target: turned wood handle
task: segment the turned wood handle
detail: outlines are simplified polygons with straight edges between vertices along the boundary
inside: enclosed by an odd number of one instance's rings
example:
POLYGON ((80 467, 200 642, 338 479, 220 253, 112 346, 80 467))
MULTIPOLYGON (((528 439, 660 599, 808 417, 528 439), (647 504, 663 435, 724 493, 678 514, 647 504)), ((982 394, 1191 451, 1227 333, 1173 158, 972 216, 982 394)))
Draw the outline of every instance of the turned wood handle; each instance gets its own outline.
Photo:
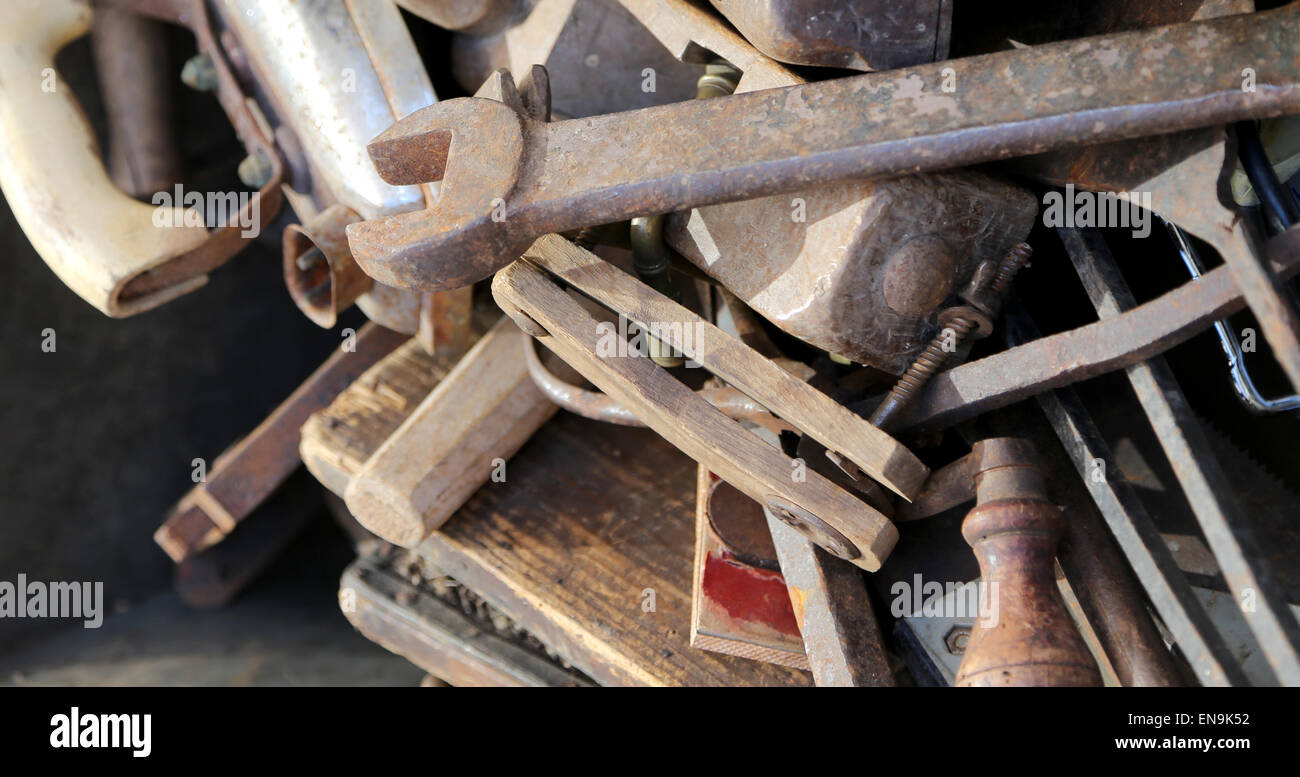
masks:
POLYGON ((981 570, 981 612, 975 623, 955 681, 958 686, 1101 686, 1100 673, 1065 606, 1055 581, 1054 560, 1065 526, 1061 510, 1048 499, 1042 475, 1035 466, 1032 445, 1018 438, 996 438, 975 443, 977 504, 963 521, 962 534, 975 551, 981 570))
MULTIPOLYGON (((102 162, 93 132, 66 82, 53 69, 54 56, 64 45, 88 32, 93 17, 87 3, 77 0, 6 0, 0 4, 0 26, 6 42, 0 48, 0 188, 32 245, 60 279, 81 297, 109 316, 122 317, 146 310, 203 285, 207 275, 192 277, 127 301, 119 300, 123 287, 135 277, 199 246, 207 239, 207 230, 200 226, 154 226, 155 206, 131 199, 114 185, 102 162)), ((171 224, 184 224, 183 208, 176 208, 171 224)))

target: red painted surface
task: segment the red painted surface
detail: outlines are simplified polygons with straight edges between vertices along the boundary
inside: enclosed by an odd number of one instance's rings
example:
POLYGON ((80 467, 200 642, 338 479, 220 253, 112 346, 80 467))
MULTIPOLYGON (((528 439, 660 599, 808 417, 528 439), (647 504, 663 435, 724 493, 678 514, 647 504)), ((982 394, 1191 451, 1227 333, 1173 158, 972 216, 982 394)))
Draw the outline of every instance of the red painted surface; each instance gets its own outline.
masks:
POLYGON ((701 584, 705 595, 718 604, 734 619, 759 622, 785 634, 799 637, 800 633, 783 577, 780 573, 748 566, 728 558, 724 551, 723 558, 707 552, 701 584))

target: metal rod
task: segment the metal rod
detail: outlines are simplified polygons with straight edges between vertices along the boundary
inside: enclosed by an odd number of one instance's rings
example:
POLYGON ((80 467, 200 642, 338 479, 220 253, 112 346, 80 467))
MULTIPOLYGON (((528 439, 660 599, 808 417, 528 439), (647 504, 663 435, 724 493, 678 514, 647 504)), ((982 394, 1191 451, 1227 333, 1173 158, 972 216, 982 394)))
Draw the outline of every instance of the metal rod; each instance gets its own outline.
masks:
MULTIPOLYGON (((1290 610, 1286 597, 1242 516, 1231 484, 1215 457, 1194 414, 1163 357, 1157 356, 1126 368, 1127 376, 1183 489, 1229 587, 1278 680, 1287 685, 1300 685, 1300 625, 1290 610)), ((1085 288, 1101 319, 1116 316, 1137 304, 1098 232, 1064 228, 1058 230, 1085 288)))
POLYGON ((1146 591, 1155 610, 1160 616, 1201 683, 1210 686, 1248 685, 1247 678, 1201 604, 1133 489, 1121 475, 1096 477, 1095 462, 1114 461, 1113 456, 1072 388, 1041 393, 1036 400, 1072 461, 1082 481, 1146 591))
MULTIPOLYGON (((1300 395, 1293 394, 1275 399, 1265 398, 1257 388, 1245 364, 1245 358, 1240 346, 1226 319, 1220 319, 1213 324, 1226 357, 1234 389, 1242 402, 1250 411, 1258 413, 1278 413, 1300 408, 1300 395)), ((1165 226, 1175 243, 1180 256, 1194 280, 1202 277, 1205 270, 1197 252, 1186 234, 1177 225, 1166 221, 1165 226)))

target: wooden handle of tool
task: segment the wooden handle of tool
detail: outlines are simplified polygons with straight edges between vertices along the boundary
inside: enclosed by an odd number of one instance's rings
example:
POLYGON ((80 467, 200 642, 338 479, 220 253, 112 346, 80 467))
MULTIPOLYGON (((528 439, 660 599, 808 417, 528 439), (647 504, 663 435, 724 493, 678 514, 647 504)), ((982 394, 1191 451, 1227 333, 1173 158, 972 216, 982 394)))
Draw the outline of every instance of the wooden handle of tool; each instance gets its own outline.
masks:
POLYGON ((535 385, 521 356, 523 334, 509 318, 503 316, 368 460, 361 471, 351 479, 343 497, 348 508, 363 526, 387 541, 405 547, 415 546, 443 524, 474 492, 489 481, 500 462, 509 459, 557 409, 535 385))
MULTIPOLYGON (((94 136, 67 83, 53 70, 54 55, 67 43, 88 32, 92 17, 89 5, 78 0, 7 0, 0 4, 0 27, 6 31, 6 45, 0 48, 0 188, 32 245, 60 279, 81 297, 109 316, 123 317, 149 309, 203 285, 207 276, 197 276, 126 302, 118 299, 124 286, 136 276, 200 245, 208 236, 202 226, 155 226, 154 214, 160 209, 131 199, 113 184, 102 162, 94 136)), ((184 209, 175 207, 170 224, 184 225, 184 209)))
POLYGON ((223 540, 273 494, 301 464, 300 429, 312 414, 328 406, 343 391, 372 366, 401 345, 407 337, 367 321, 356 335, 353 349, 339 348, 253 430, 226 449, 212 464, 205 481, 195 486, 178 502, 154 535, 155 542, 178 564, 223 540))
POLYGON ((1100 673, 1065 606, 1054 577, 1054 559, 1066 524, 1059 508, 1048 500, 1041 475, 1031 463, 1034 457, 1027 442, 1002 437, 975 444, 981 471, 976 475, 978 502, 963 522, 962 533, 975 552, 982 571, 981 612, 975 623, 955 681, 958 686, 1101 686, 1100 673))

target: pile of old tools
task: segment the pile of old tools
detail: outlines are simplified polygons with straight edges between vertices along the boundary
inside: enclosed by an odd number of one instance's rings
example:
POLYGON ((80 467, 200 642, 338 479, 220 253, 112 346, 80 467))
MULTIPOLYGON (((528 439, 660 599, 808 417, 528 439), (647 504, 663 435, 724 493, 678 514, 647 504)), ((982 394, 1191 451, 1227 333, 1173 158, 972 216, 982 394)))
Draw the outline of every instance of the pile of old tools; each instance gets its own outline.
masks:
POLYGON ((10 42, 0 63, 3 191, 38 251, 71 289, 112 317, 132 315, 190 292, 255 236, 248 224, 281 225, 284 278, 292 301, 324 328, 355 303, 369 322, 263 423, 226 451, 166 520, 156 540, 181 566, 181 589, 197 605, 225 602, 306 520, 268 517, 272 497, 304 462, 359 548, 340 588, 340 608, 361 631, 449 684, 1300 685, 1300 574, 1293 428, 1300 384, 1300 316, 1289 280, 1300 265, 1295 177, 1299 171, 1300 6, 1233 0, 1029 4, 994 19, 954 0, 899 4, 874 0, 334 0, 294 3, 210 0, 10 0, 0 12, 10 42), (166 102, 172 76, 216 96, 248 154, 237 170, 246 191, 216 220, 156 194, 178 182, 166 102), (64 44, 91 29, 111 131, 106 165, 69 95, 37 78, 64 44), (194 51, 182 68, 166 69, 166 24, 192 32, 194 51), (72 195, 100 210, 70 222, 57 203, 72 195))

